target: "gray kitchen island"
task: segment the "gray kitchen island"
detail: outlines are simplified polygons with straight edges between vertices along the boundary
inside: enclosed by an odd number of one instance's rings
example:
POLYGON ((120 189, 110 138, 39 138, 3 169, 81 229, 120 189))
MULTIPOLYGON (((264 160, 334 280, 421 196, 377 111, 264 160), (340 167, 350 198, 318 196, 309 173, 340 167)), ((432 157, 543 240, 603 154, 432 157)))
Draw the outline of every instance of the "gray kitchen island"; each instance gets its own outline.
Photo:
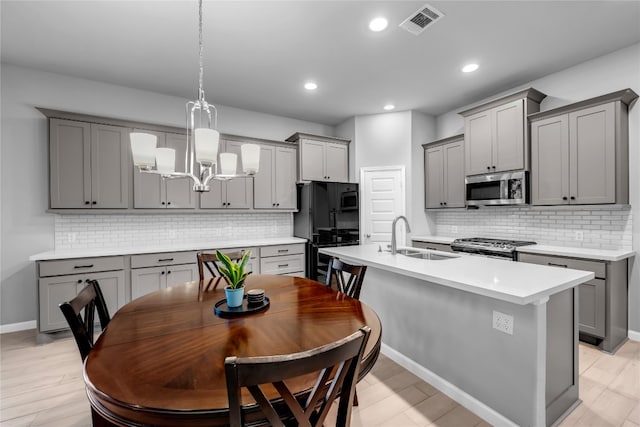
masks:
POLYGON ((578 338, 576 286, 593 278, 592 272, 541 266, 468 255, 456 255, 412 248, 413 256, 380 251, 377 244, 322 249, 321 252, 349 262, 368 266, 360 299, 376 311, 382 322, 383 353, 494 425, 543 426, 556 424, 578 405, 578 338))

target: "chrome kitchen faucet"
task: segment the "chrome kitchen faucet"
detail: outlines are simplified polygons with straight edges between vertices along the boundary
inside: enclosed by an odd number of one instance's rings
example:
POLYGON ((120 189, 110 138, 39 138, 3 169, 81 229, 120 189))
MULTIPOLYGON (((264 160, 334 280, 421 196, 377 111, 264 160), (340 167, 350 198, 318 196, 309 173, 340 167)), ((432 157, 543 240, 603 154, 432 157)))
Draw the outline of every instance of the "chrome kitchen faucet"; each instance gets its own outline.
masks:
POLYGON ((392 227, 391 248, 391 252, 393 256, 397 253, 396 232, 396 227, 397 223, 400 219, 404 220, 404 221, 406 225, 406 232, 410 234, 411 230, 407 219, 405 216, 402 215, 397 217, 393 220, 392 227))

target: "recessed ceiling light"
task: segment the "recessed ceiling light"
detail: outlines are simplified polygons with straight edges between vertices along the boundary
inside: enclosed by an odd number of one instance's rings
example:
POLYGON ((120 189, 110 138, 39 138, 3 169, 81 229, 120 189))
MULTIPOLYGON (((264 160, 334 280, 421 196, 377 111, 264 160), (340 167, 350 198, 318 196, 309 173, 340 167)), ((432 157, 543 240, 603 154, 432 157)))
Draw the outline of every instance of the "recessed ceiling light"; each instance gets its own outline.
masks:
POLYGON ((312 91, 317 89, 317 84, 313 82, 307 82, 306 84, 305 82, 304 88, 307 90, 312 91))
POLYGON ((377 32, 382 31, 387 28, 388 24, 388 22, 386 18, 382 17, 378 17, 370 21, 369 25, 369 29, 372 31, 377 32))
POLYGON ((389 111, 394 109, 396 107, 392 104, 388 104, 383 107, 385 111, 386 110, 389 111))
POLYGON ((462 69, 462 72, 468 73, 476 71, 479 67, 479 65, 474 63, 473 63, 465 65, 462 69))

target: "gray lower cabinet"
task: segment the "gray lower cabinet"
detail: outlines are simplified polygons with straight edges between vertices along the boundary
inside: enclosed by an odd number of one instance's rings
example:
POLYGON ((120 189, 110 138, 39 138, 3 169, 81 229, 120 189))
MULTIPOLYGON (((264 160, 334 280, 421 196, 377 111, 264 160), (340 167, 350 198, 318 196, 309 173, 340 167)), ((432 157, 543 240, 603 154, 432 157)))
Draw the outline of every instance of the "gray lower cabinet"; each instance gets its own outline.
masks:
MULTIPOLYGON (((140 172, 136 167, 131 166, 134 170, 134 207, 150 209, 187 209, 196 207, 196 193, 192 191, 193 182, 189 178, 164 179, 159 175, 140 172)), ((156 132, 136 128, 137 132, 151 133, 158 138, 158 147, 174 148, 176 155, 176 171, 184 172, 187 139, 185 135, 172 133, 156 132)))
POLYGON ((628 106, 637 96, 632 90, 628 89, 529 116, 531 135, 531 158, 532 204, 537 205, 596 204, 628 203, 628 106))
POLYGON ((55 261, 42 261, 38 263, 39 271, 38 289, 39 299, 39 307, 38 328, 40 332, 49 332, 66 329, 68 325, 58 306, 62 303, 73 299, 86 284, 86 280, 97 280, 104 295, 109 312, 111 316, 122 306, 127 302, 126 291, 126 286, 123 257, 104 257, 100 258, 91 258, 55 261), (111 271, 101 271, 105 269, 111 271))
POLYGON ((128 141, 129 129, 123 127, 77 121, 58 119, 50 119, 50 147, 49 151, 50 169, 50 208, 55 209, 87 209, 91 208, 106 209, 118 208, 123 209, 128 207, 129 183, 129 148, 128 141))
POLYGON ((288 275, 303 277, 305 276, 305 246, 302 242, 301 244, 282 245, 268 246, 260 248, 260 270, 261 274, 288 275))
POLYGON ((450 245, 439 243, 428 242, 412 240, 412 246, 417 248, 426 249, 445 252, 453 252, 450 245))
POLYGON ((583 339, 598 344, 600 348, 608 352, 613 352, 625 341, 628 335, 627 312, 628 287, 627 276, 627 259, 614 262, 561 257, 523 253, 518 253, 518 261, 564 268, 595 272, 595 278, 590 281, 578 286, 578 304, 579 331, 583 339))
POLYGON ((137 255, 131 255, 131 301, 149 293, 187 282, 197 280, 199 276, 198 271, 196 254, 195 250, 186 252, 164 253, 137 255))
MULTIPOLYGON (((210 182, 211 191, 200 194, 200 207, 204 209, 248 209, 252 208, 253 196, 253 188, 254 180, 250 177, 244 178, 236 178, 226 181, 215 180, 210 182)), ((220 140, 219 152, 228 152, 237 154, 238 158, 237 169, 237 173, 241 174, 243 170, 241 162, 241 146, 246 142, 233 140, 220 140)))
POLYGON ((260 162, 260 169, 254 178, 254 209, 283 209, 292 210, 296 208, 296 179, 297 153, 295 148, 272 145, 261 145, 260 162))
POLYGON ((465 207, 465 180, 464 135, 458 135, 453 137, 423 145, 424 151, 425 195, 425 209, 465 207))

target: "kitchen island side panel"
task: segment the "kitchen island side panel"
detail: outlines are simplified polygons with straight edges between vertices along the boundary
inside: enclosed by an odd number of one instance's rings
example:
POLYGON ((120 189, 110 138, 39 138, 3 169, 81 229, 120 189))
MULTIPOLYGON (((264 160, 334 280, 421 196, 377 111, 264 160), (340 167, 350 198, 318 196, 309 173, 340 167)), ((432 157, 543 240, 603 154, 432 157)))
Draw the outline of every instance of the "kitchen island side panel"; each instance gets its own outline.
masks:
POLYGON ((528 426, 545 424, 546 335, 547 331, 546 303, 519 305, 454 289, 379 269, 369 266, 360 299, 375 310, 383 323, 383 343, 424 367, 518 425, 528 426), (513 336, 492 328, 493 310, 513 316, 514 321, 513 336))

